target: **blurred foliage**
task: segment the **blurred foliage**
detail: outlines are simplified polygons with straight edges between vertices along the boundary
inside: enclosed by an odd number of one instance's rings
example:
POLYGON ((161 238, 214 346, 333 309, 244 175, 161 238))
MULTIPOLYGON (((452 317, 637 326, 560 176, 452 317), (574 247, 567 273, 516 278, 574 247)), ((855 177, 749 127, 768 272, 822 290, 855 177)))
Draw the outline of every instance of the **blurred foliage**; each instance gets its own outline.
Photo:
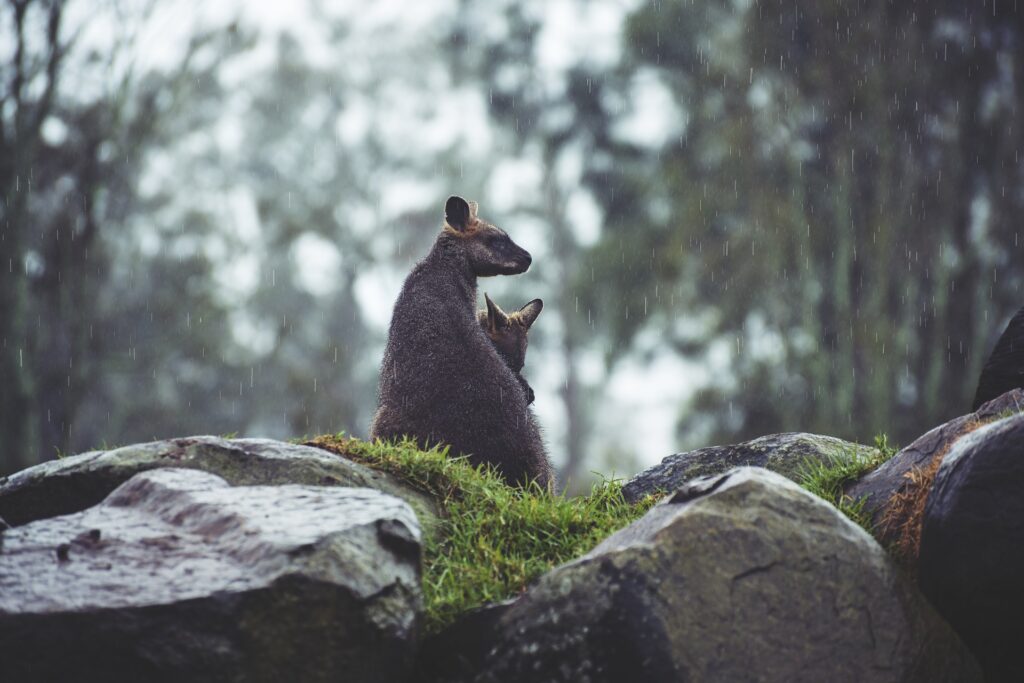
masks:
POLYGON ((1024 22, 1019 12, 953 2, 779 2, 650 3, 637 10, 625 24, 626 69, 635 74, 654 74, 680 112, 679 125, 656 150, 590 173, 590 183, 606 209, 604 238, 589 258, 599 277, 588 302, 604 311, 614 356, 630 353, 630 342, 642 328, 657 330, 681 352, 704 359, 717 340, 731 349, 728 369, 682 410, 681 434, 710 423, 713 441, 733 441, 775 431, 808 429, 854 439, 884 428, 903 441, 967 409, 990 341, 1020 301, 1024 268, 1017 219, 1023 201, 1020 157, 1024 22), (706 329, 680 323, 703 313, 706 329))
MULTIPOLYGON (((0 32, 14 38, 14 52, 0 83, 0 173, 3 268, 0 301, 3 339, 0 472, 110 442, 127 442, 197 432, 254 431, 282 436, 323 431, 368 420, 376 375, 365 355, 369 339, 353 295, 354 272, 365 260, 363 247, 334 215, 340 187, 357 194, 347 156, 340 151, 309 173, 309 159, 322 149, 328 117, 318 129, 306 124, 311 108, 336 106, 336 98, 310 99, 310 92, 339 93, 345 90, 334 70, 317 70, 300 58, 294 39, 282 37, 267 77, 251 82, 243 93, 227 91, 222 74, 256 45, 256 36, 233 23, 194 31, 176 64, 141 72, 112 66, 141 46, 118 40, 107 56, 77 46, 80 30, 47 29, 40 41, 39 26, 59 24, 66 2, 17 2, 0 10, 0 32), (346 256, 340 273, 319 302, 296 282, 300 264, 293 247, 308 232, 332 240, 346 256), (223 205, 209 203, 210 193, 222 189, 224 202, 242 181, 255 201, 256 236, 224 223, 223 205), (226 154, 219 126, 233 96, 251 101, 242 151, 226 154), (260 263, 260 280, 253 292, 240 294, 230 275, 233 259, 249 257, 260 263), (99 87, 76 89, 81 80, 99 87)), ((114 35, 131 36, 145 18, 125 14, 114 35)))
MULTIPOLYGON (((72 450, 83 441, 72 436, 76 430, 91 441, 140 434, 178 416, 162 413, 188 405, 198 414, 221 415, 207 377, 177 366, 207 347, 212 354, 217 345, 198 333, 185 337, 195 348, 176 348, 170 355, 158 342, 169 337, 188 309, 215 339, 227 338, 213 292, 195 281, 209 279, 210 263, 200 258, 182 262, 162 253, 141 253, 127 229, 134 218, 155 207, 136 192, 137 178, 151 150, 172 143, 181 129, 209 123, 202 110, 182 106, 212 80, 209 66, 196 65, 193 58, 206 47, 230 54, 236 39, 232 30, 195 33, 178 68, 140 75, 112 69, 125 45, 117 41, 108 55, 75 52, 79 31, 62 30, 66 2, 12 2, 0 9, 0 32, 11 47, 10 60, 0 65, 0 258, 6 265, 0 274, 0 313, 3 352, 0 356, 0 471, 72 450), (162 384, 155 380, 160 366, 162 384)), ((197 226, 197 234, 213 226, 197 226)))
POLYGON ((541 296, 549 309, 530 354, 556 360, 566 438, 551 450, 575 482, 603 457, 634 456, 635 436, 601 420, 603 382, 623 364, 667 351, 707 369, 708 380, 679 411, 680 444, 694 447, 794 429, 858 438, 883 430, 903 442, 967 408, 989 345, 1021 300, 1024 263, 1015 218, 1023 207, 1020 114, 1024 89, 1024 20, 1016 7, 940 2, 652 2, 636 6, 619 28, 620 54, 558 45, 553 23, 603 9, 594 3, 501 2, 459 1, 436 32, 408 37, 389 26, 327 16, 318 2, 309 9, 328 40, 322 55, 286 31, 263 36, 239 21, 195 27, 174 58, 146 62, 138 28, 152 18, 113 1, 94 6, 112 39, 100 46, 68 18, 81 1, 13 0, 0 7, 0 472, 101 444, 203 432, 290 436, 363 428, 369 421, 382 339, 361 292, 402 277, 436 232, 442 198, 454 190, 483 201, 500 192, 505 213, 485 214, 501 224, 531 223, 545 230, 524 300, 541 296), (498 172, 504 161, 531 167, 535 190, 510 192, 498 172), (591 203, 599 215, 597 235, 586 232, 576 210, 591 203), (305 260, 317 252, 333 254, 326 271, 305 260), (472 131, 473 115, 480 103, 487 131, 472 131))

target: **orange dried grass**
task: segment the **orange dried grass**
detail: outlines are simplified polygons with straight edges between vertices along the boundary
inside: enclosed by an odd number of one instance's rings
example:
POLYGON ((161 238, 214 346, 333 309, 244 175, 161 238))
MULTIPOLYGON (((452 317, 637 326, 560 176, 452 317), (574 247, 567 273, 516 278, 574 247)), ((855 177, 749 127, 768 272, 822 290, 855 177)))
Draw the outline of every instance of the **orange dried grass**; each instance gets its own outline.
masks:
POLYGON ((924 512, 933 483, 942 462, 954 443, 965 435, 984 425, 987 421, 969 420, 954 436, 949 439, 941 450, 933 456, 927 466, 913 468, 904 475, 908 483, 890 497, 880 523, 880 537, 888 541, 892 553, 903 565, 912 571, 916 568, 923 525, 924 512))

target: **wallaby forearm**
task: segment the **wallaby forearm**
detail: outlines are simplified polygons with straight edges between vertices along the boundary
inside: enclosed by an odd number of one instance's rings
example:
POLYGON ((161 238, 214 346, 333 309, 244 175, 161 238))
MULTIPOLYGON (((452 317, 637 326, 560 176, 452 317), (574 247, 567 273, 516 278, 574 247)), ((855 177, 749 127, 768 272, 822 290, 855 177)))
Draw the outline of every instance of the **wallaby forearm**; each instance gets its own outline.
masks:
POLYGON ((527 406, 533 403, 535 399, 534 391, 532 389, 525 378, 521 374, 517 374, 516 377, 523 389, 526 396, 527 406))

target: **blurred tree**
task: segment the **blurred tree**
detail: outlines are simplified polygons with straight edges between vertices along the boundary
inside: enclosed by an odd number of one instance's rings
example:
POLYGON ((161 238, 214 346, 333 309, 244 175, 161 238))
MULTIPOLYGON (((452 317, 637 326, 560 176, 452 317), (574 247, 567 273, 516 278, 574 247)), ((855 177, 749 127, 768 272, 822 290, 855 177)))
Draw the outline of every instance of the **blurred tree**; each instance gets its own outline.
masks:
MULTIPOLYGON (((167 349, 165 321, 174 319, 188 298, 156 287, 182 287, 204 270, 199 263, 136 249, 146 230, 137 227, 140 216, 159 207, 159 202, 141 200, 136 191, 139 175, 153 148, 175 141, 185 127, 202 123, 202 109, 184 109, 182 104, 213 83, 214 62, 196 63, 196 57, 219 42, 233 50, 245 48, 233 28, 195 33, 177 67, 140 74, 114 66, 131 48, 129 27, 120 25, 109 53, 75 46, 84 25, 63 28, 67 2, 13 1, 0 10, 0 30, 12 38, 10 60, 0 63, 0 219, 3 231, 0 246, 5 267, 0 276, 0 318, 2 322, 0 374, 0 471, 10 470, 62 452, 97 443, 74 438, 77 425, 85 439, 107 434, 94 421, 104 413, 106 426, 121 406, 102 402, 123 390, 133 398, 143 393, 147 400, 117 398, 123 405, 157 412, 166 405, 157 400, 148 354, 158 357, 167 349), (130 388, 122 386, 125 375, 146 378, 130 388), (148 280, 148 272, 167 274, 167 281, 148 280), (160 306, 173 300, 174 311, 160 306)), ((143 18, 123 16, 125 23, 143 18)))
MULTIPOLYGON (((111 270, 89 324, 99 339, 91 362, 93 373, 83 392, 87 398, 70 417, 75 421, 71 452, 196 433, 224 433, 241 430, 249 421, 250 404, 241 388, 250 384, 250 368, 239 360, 239 350, 234 348, 228 313, 211 285, 218 265, 201 254, 147 253, 131 243, 111 251, 111 270)), ((211 229, 194 216, 187 230, 211 229)))
MULTIPOLYGON (((367 347, 373 342, 354 294, 358 271, 374 260, 367 242, 374 236, 362 235, 343 208, 348 205, 375 202, 376 196, 356 166, 357 153, 338 140, 337 121, 344 114, 351 86, 344 71, 333 66, 319 67, 311 63, 296 38, 284 33, 277 39, 274 64, 246 90, 250 108, 244 122, 245 145, 238 150, 233 181, 244 185, 254 200, 261 233, 262 277, 246 308, 258 327, 271 331, 272 346, 262 359, 264 391, 273 386, 282 389, 263 396, 253 417, 269 424, 278 416, 284 419, 289 433, 298 435, 351 429, 370 420, 376 375, 367 347), (302 271, 318 266, 301 261, 312 256, 334 255, 326 282, 319 283, 315 296, 302 281, 302 271), (318 247, 304 252, 295 248, 305 240, 318 247)), ((340 23, 334 30, 345 31, 340 23)))
MULTIPOLYGON (((119 13, 117 2, 84 17, 101 17, 103 46, 75 45, 82 26, 60 27, 70 2, 12 2, 0 11, 0 29, 11 36, 11 54, 1 53, 0 174, 3 273, 0 372, 0 473, 49 457, 100 445, 198 432, 243 432, 282 437, 342 429, 358 430, 370 420, 380 340, 365 326, 356 283, 380 262, 401 261, 403 268, 438 229, 437 211, 383 210, 394 184, 459 173, 463 160, 410 147, 379 122, 394 113, 396 102, 422 108, 429 91, 417 43, 431 40, 417 35, 401 39, 388 25, 351 34, 347 22, 313 7, 326 60, 297 37, 279 33, 256 55, 258 36, 236 24, 209 26, 197 22, 165 66, 137 67, 148 46, 135 43, 153 5, 144 4, 142 13, 119 13), (375 70, 336 68, 363 60, 375 70)), ((434 206, 440 206, 445 188, 439 181, 434 206)))
POLYGON ((34 236, 27 219, 30 211, 35 177, 34 159, 42 143, 41 127, 52 109, 58 76, 67 45, 61 39, 62 2, 31 3, 26 0, 7 3, 0 14, 1 27, 10 40, 11 53, 0 74, 0 230, 0 259, 6 266, 0 269, 0 323, 3 327, 0 363, 0 433, 4 436, 0 449, 0 463, 25 452, 34 444, 37 388, 33 370, 34 360, 32 338, 40 326, 33 326, 29 286, 29 243, 34 236), (27 33, 40 32, 30 40, 27 33))
MULTIPOLYGON (((319 16, 330 58, 314 60, 297 37, 284 32, 276 37, 273 64, 242 88, 247 108, 242 136, 245 142, 231 157, 233 182, 243 186, 254 202, 260 234, 261 279, 244 307, 257 329, 268 332, 269 349, 261 354, 262 396, 253 406, 253 424, 278 426, 277 433, 297 435, 339 431, 362 433, 372 417, 382 338, 371 330, 356 290, 359 280, 378 266, 395 266, 404 273, 412 256, 418 257, 440 225, 437 208, 397 213, 386 204, 408 175, 422 183, 454 156, 453 151, 421 155, 389 137, 389 130, 378 122, 391 114, 390 92, 397 92, 405 102, 416 103, 435 96, 420 79, 424 72, 417 58, 418 36, 411 41, 393 33, 356 32, 347 18, 319 16), (372 60, 376 69, 369 78, 358 68, 340 69, 336 66, 360 59, 372 60), (360 135, 344 136, 344 124, 350 116, 366 123, 360 135)), ((441 192, 430 206, 441 207, 445 195, 441 192)))
POLYGON ((588 301, 605 312, 620 356, 640 329, 656 328, 683 353, 709 359, 716 349, 732 348, 728 374, 697 395, 680 426, 683 433, 710 424, 715 441, 737 440, 773 431, 807 429, 863 439, 880 429, 906 441, 938 422, 967 410, 989 341, 1020 302, 1024 266, 1016 218, 1022 204, 1019 113, 1024 95, 1024 24, 1019 10, 953 2, 776 2, 735 3, 718 0, 706 3, 649 3, 634 12, 625 28, 626 70, 635 78, 654 73, 684 116, 652 156, 617 153, 619 162, 588 175, 606 210, 606 232, 589 259, 600 275, 588 301))

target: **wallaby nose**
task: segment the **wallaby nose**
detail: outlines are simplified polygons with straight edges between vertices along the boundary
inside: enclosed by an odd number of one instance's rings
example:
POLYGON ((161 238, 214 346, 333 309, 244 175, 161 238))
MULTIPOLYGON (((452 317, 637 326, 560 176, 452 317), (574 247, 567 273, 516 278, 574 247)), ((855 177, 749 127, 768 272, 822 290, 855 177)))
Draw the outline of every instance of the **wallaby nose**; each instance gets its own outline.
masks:
POLYGON ((532 263, 532 258, 530 254, 523 249, 523 254, 522 261, 524 265, 524 271, 529 269, 529 268, 532 263))

